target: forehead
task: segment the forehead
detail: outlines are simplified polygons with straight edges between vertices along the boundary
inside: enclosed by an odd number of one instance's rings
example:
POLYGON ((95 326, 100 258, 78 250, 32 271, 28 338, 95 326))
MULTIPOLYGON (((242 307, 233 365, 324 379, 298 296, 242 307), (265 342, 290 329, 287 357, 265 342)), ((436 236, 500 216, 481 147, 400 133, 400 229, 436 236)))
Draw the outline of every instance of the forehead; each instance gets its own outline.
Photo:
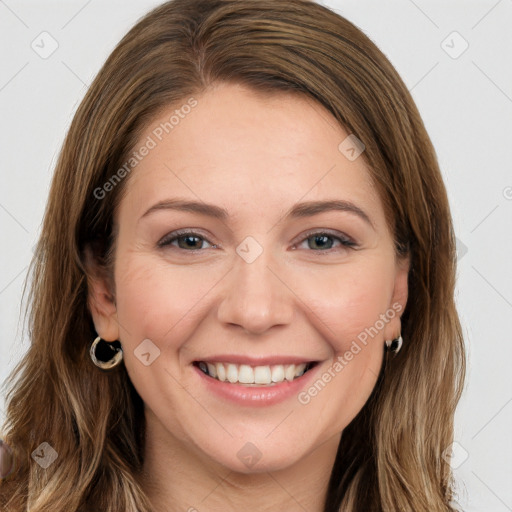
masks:
POLYGON ((128 204, 139 213, 149 203, 175 196, 186 197, 217 203, 235 214, 244 208, 260 215, 282 209, 300 200, 312 200, 338 197, 364 203, 379 208, 379 200, 363 158, 348 159, 345 151, 349 135, 323 106, 306 96, 281 92, 269 95, 234 84, 221 84, 194 98, 186 98, 181 102, 162 110, 148 126, 133 149, 135 153, 145 146, 151 147, 133 169, 127 188, 127 194, 121 205, 128 204))

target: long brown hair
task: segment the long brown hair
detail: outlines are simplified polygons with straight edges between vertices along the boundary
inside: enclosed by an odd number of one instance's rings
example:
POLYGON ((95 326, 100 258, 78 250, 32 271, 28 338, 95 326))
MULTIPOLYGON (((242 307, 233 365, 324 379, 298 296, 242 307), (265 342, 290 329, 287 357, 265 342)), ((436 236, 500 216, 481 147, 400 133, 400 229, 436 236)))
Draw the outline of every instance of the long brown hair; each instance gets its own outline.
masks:
POLYGON ((95 334, 88 307, 87 268, 84 262, 84 248, 90 246, 99 262, 106 265, 111 261, 115 244, 114 213, 129 175, 101 199, 96 192, 121 169, 140 135, 161 109, 201 94, 213 83, 228 81, 243 84, 263 93, 300 93, 325 106, 347 131, 354 134, 367 146, 363 155, 383 202, 398 254, 411 256, 408 303, 402 317, 403 348, 396 357, 386 356, 378 383, 363 409, 343 432, 326 497, 324 512, 452 511, 452 473, 444 452, 452 443, 454 410, 461 394, 465 371, 463 338, 454 300, 456 256, 451 217, 446 193, 433 147, 409 92, 386 57, 357 27, 325 7, 306 0, 173 0, 153 10, 131 29, 105 62, 77 110, 57 162, 40 240, 32 263, 29 302, 30 348, 10 376, 3 438, 16 454, 16 469, 0 486, 0 505, 8 512, 71 512, 88 510, 150 512, 151 506, 139 483, 144 451, 144 407, 123 366, 104 374, 92 364, 88 351, 95 334), (45 441, 59 454, 56 462, 44 470, 30 455, 45 441))

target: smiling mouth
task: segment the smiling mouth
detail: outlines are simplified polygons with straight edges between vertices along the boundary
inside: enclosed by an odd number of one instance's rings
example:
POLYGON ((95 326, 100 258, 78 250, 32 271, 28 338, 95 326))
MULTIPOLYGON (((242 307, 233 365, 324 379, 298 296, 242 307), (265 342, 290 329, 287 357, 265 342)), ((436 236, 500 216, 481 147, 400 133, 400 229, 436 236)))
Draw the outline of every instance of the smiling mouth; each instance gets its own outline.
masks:
POLYGON ((237 364, 217 362, 209 362, 197 361, 193 364, 206 375, 219 381, 234 384, 240 384, 248 386, 272 386, 286 381, 291 382, 301 377, 318 363, 314 361, 307 363, 279 365, 272 365, 252 366, 245 364, 237 364))

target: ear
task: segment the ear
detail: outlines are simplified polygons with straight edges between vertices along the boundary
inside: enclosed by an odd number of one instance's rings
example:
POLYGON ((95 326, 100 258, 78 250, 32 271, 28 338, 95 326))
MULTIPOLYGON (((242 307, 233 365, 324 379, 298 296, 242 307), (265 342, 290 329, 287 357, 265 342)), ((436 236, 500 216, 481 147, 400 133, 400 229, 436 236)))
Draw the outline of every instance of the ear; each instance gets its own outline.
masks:
POLYGON ((385 340, 392 340, 398 337, 401 332, 401 323, 400 319, 405 309, 408 298, 408 277, 410 266, 410 256, 408 255, 403 257, 397 258, 393 292, 389 308, 397 314, 387 323, 384 332, 384 336, 385 340))
POLYGON ((106 341, 114 341, 119 339, 119 328, 117 318, 117 312, 114 295, 111 289, 112 287, 105 270, 100 267, 93 254, 91 247, 87 246, 84 251, 87 274, 88 290, 88 306, 91 313, 97 334, 106 341))

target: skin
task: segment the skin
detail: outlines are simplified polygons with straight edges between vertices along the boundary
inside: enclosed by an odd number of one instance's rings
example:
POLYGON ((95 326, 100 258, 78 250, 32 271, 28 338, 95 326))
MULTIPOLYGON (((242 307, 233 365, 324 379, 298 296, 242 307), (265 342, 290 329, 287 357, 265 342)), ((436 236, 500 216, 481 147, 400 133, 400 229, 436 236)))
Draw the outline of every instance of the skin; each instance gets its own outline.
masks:
MULTIPOLYGON (((98 334, 107 341, 121 340, 127 372, 144 402, 147 430, 143 484, 157 511, 258 510, 319 511, 343 429, 363 407, 375 385, 382 362, 385 340, 396 338, 400 332, 399 313, 389 320, 325 387, 305 405, 295 396, 266 408, 239 405, 209 393, 191 363, 213 354, 296 355, 319 361, 318 376, 328 371, 359 335, 393 307, 406 308, 409 261, 397 259, 381 201, 372 184, 363 157, 350 161, 337 148, 348 135, 326 109, 308 98, 288 93, 264 96, 237 84, 218 84, 197 98, 198 104, 132 171, 115 220, 119 227, 115 259, 115 295, 104 278, 90 278, 90 307, 98 334), (350 211, 330 211, 303 218, 286 218, 285 213, 297 202, 331 199, 351 201, 366 213, 372 225, 350 211), (160 209, 141 217, 157 202, 177 197, 214 204, 227 210, 230 217, 223 221, 193 212, 160 209), (200 236, 189 250, 182 238, 163 248, 157 244, 165 235, 186 227, 200 236), (250 264, 235 251, 248 235, 254 238, 264 251, 250 264), (133 352, 147 338, 159 348, 161 355, 146 367, 133 352), (236 454, 249 441, 261 452, 261 459, 250 468, 236 454), (335 237, 316 245, 310 230, 351 238, 358 246, 345 248, 335 237)), ((168 119, 176 108, 175 104, 160 115, 141 137, 139 147, 157 124, 168 119)))

